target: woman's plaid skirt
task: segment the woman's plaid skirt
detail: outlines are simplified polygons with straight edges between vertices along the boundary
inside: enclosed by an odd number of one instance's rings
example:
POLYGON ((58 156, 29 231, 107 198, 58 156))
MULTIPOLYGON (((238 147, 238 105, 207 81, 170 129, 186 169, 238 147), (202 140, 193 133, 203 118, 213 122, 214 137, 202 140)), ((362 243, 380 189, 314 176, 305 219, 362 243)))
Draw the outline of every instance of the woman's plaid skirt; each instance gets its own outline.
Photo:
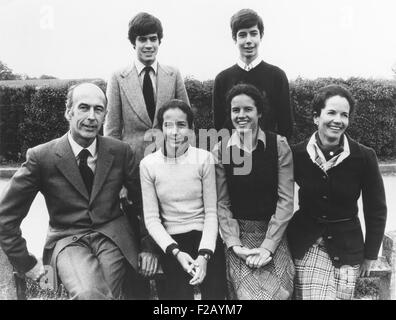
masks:
POLYGON ((359 274, 359 265, 349 266, 351 265, 345 265, 338 268, 334 267, 324 245, 323 239, 311 246, 302 259, 294 259, 296 272, 294 298, 298 300, 349 300, 353 298, 356 281, 359 274))
MULTIPOLYGON (((275 252, 271 261, 266 265, 260 268, 251 268, 230 249, 226 250, 227 279, 228 295, 228 299, 239 300, 285 300, 291 298, 293 290, 293 282, 295 271, 293 261, 287 243, 285 236, 275 252)), ((248 248, 258 248, 264 241, 268 224, 267 222, 260 221, 238 220, 240 231, 240 238, 242 245, 248 248)))

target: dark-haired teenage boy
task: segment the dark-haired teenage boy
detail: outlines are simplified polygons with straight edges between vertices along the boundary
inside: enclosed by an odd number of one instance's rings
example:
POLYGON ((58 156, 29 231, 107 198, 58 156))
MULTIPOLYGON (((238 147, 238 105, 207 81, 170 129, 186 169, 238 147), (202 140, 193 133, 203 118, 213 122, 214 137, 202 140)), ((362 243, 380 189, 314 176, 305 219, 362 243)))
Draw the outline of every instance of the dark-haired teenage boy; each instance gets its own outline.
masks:
POLYGON ((142 12, 134 16, 129 23, 128 38, 136 52, 136 57, 130 65, 120 71, 113 73, 107 85, 108 113, 104 127, 104 134, 121 140, 128 143, 134 151, 139 162, 143 158, 145 150, 152 142, 144 135, 147 131, 157 127, 156 115, 159 108, 166 102, 172 99, 179 99, 189 104, 189 101, 184 83, 179 70, 174 67, 158 63, 157 55, 163 36, 163 28, 159 19, 148 13, 142 12))
POLYGON ((231 18, 231 23, 232 37, 236 44, 239 51, 239 59, 236 64, 222 71, 216 76, 213 91, 213 101, 214 123, 216 129, 219 130, 224 127, 230 129, 232 128, 229 115, 230 110, 226 110, 226 94, 235 84, 242 83, 246 83, 254 85, 264 94, 268 101, 269 105, 269 112, 265 118, 265 122, 261 124, 263 129, 275 132, 289 139, 292 135, 293 121, 293 115, 290 104, 289 85, 287 77, 284 71, 278 67, 265 62, 259 57, 259 49, 264 32, 264 28, 262 19, 253 9, 243 9, 235 13, 231 18))

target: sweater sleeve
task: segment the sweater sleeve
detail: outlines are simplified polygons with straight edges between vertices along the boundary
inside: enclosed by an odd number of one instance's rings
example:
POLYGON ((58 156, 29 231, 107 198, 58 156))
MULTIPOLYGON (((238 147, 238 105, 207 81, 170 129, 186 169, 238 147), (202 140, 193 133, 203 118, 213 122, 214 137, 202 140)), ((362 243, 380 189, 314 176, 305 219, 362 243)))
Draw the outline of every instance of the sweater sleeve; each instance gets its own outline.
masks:
POLYGON ((35 257, 28 252, 26 241, 22 236, 21 228, 20 228, 22 221, 27 215, 33 201, 40 189, 39 163, 35 155, 34 149, 28 149, 26 156, 26 161, 18 171, 14 175, 5 188, 0 196, 0 244, 11 263, 20 273, 25 273, 33 268, 37 261, 35 257))
POLYGON ((294 120, 292 108, 290 102, 290 98, 289 83, 286 75, 283 70, 279 70, 279 80, 277 98, 277 102, 276 111, 277 116, 278 132, 281 136, 285 136, 289 141, 291 137, 293 132, 293 124, 294 120))
POLYGON ((140 176, 142 192, 143 207, 144 219, 146 227, 149 233, 154 240, 160 247, 165 253, 167 248, 171 243, 176 243, 172 237, 168 233, 165 229, 161 221, 159 209, 158 197, 155 188, 155 181, 152 175, 153 168, 143 160, 140 163, 140 176))
POLYGON ((291 150, 285 138, 278 135, 277 137, 278 153, 278 199, 275 213, 270 219, 266 236, 261 246, 274 253, 280 242, 284 234, 289 221, 292 217, 293 213, 294 197, 293 159, 291 150))
POLYGON ((376 155, 373 149, 367 149, 365 153, 366 161, 366 166, 363 174, 362 197, 364 217, 366 229, 365 244, 365 259, 375 260, 377 259, 379 250, 382 242, 385 229, 387 214, 387 210, 384 186, 382 177, 381 176, 376 155))
POLYGON ((226 245, 228 249, 229 248, 236 245, 238 246, 242 246, 239 236, 239 225, 237 220, 233 218, 231 210, 231 203, 228 191, 225 168, 222 163, 222 154, 221 150, 222 146, 221 143, 218 143, 213 150, 215 160, 216 182, 216 187, 218 199, 217 205, 219 224, 220 234, 226 245))
POLYGON ((226 116, 226 110, 224 93, 222 88, 221 79, 219 75, 215 78, 214 87, 213 85, 212 103, 214 122, 214 126, 216 130, 219 130, 223 128, 225 122, 226 116))
POLYGON ((212 155, 208 152, 208 156, 202 167, 202 180, 204 211, 205 216, 204 220, 204 224, 201 242, 200 243, 199 250, 204 249, 208 249, 214 252, 216 246, 216 242, 218 231, 217 206, 216 182, 215 173, 214 160, 212 155))

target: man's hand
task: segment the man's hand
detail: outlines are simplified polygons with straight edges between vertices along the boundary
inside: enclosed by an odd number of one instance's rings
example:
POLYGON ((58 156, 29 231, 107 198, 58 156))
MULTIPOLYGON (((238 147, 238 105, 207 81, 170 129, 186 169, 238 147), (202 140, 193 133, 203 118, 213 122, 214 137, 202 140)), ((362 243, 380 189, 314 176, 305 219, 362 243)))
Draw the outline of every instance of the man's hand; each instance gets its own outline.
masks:
POLYGON ((202 283, 205 278, 207 270, 207 261, 202 255, 198 255, 198 256, 194 263, 196 267, 195 268, 195 274, 191 280, 189 281, 190 285, 198 285, 202 283))
POLYGON ((269 250, 259 247, 261 248, 257 248, 251 249, 251 255, 248 256, 246 260, 246 264, 251 268, 259 268, 267 264, 272 260, 271 253, 269 250))
POLYGON ((254 252, 252 252, 252 250, 245 247, 239 246, 232 246, 232 249, 235 254, 241 259, 244 261, 246 261, 247 257, 252 254, 254 254, 254 252))
POLYGON ((138 261, 139 273, 143 275, 145 277, 152 277, 157 272, 158 264, 158 256, 155 254, 148 252, 141 252, 138 257, 138 261))
POLYGON ((361 277, 370 276, 370 273, 373 267, 376 260, 373 260, 365 259, 361 265, 360 268, 360 275, 361 277))
POLYGON ((38 258, 36 265, 31 269, 27 272, 26 271, 25 276, 35 281, 39 281, 42 276, 45 275, 45 270, 41 260, 39 259, 38 258))

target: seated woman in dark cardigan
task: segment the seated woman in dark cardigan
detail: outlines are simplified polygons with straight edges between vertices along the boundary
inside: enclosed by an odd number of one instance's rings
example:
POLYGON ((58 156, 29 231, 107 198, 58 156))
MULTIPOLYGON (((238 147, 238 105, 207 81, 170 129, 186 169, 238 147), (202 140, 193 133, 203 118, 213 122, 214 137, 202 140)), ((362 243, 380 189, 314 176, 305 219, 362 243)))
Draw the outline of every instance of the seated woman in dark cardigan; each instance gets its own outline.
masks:
POLYGON ((294 267, 285 236, 286 227, 293 214, 293 203, 294 187, 292 154, 286 138, 268 131, 261 131, 258 121, 265 117, 264 108, 266 104, 263 96, 257 88, 249 84, 240 84, 233 87, 229 92, 226 99, 231 121, 235 129, 229 139, 223 139, 213 150, 218 161, 216 165, 216 179, 218 199, 218 212, 220 232, 226 246, 227 281, 229 298, 243 300, 273 300, 290 299, 293 289, 294 267))
POLYGON ((295 214, 288 227, 288 239, 296 267, 295 292, 295 299, 352 299, 357 277, 361 275, 368 275, 377 257, 384 233, 387 211, 383 182, 374 150, 358 143, 345 134, 355 103, 349 91, 341 86, 331 85, 319 90, 312 103, 314 122, 318 129, 309 139, 292 147, 294 163, 295 180, 299 187, 299 209, 295 214), (362 195, 366 235, 364 240, 358 216, 358 200, 361 193, 362 195))

